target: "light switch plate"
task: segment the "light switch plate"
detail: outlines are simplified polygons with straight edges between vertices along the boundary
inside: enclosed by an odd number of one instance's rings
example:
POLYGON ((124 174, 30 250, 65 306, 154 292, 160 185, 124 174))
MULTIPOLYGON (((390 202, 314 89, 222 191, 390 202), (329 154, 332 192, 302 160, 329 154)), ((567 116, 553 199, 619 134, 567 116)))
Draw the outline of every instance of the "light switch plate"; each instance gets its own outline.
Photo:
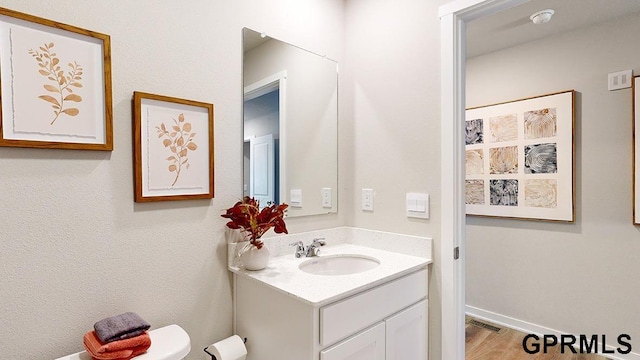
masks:
POLYGON ((323 188, 322 191, 322 207, 325 208, 331 208, 332 206, 332 199, 331 188, 323 188))
POLYGON ((617 72, 608 74, 608 90, 612 91, 626 88, 630 88, 633 77, 633 70, 625 70, 617 72))
POLYGON ((406 193, 406 217, 416 218, 429 219, 429 193, 406 193))
POLYGON ((295 207, 302 207, 302 190, 300 189, 291 189, 290 192, 290 206, 295 207))
POLYGON ((364 189, 363 187, 362 192, 362 210, 367 211, 373 211, 374 209, 374 190, 372 189, 364 189))

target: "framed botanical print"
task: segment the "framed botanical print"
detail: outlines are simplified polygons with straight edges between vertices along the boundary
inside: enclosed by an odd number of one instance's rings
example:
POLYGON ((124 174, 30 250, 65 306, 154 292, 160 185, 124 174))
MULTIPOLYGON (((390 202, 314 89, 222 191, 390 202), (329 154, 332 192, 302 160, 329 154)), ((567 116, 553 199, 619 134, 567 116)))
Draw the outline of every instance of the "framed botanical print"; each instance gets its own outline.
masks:
POLYGON ((574 222, 574 90, 474 108, 467 109, 465 133, 465 201, 467 214, 485 216, 570 222, 574 222))
POLYGON ((213 104, 134 91, 134 166, 135 202, 142 202, 213 198, 214 192, 213 166, 214 162, 213 147, 213 127, 214 123, 213 104))
POLYGON ((1 97, 0 146, 95 150, 113 150, 110 51, 110 37, 107 35, 6 9, 0 7, 0 89, 1 97))

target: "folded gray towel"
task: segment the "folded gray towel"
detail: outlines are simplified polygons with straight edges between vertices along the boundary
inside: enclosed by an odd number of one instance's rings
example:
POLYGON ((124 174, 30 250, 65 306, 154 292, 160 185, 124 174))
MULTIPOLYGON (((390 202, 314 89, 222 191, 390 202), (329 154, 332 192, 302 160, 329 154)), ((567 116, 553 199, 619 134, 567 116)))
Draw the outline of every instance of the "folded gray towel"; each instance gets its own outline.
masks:
POLYGON ((127 312, 122 314, 102 319, 94 324, 94 329, 98 338, 104 343, 133 337, 141 334, 150 328, 150 324, 133 312, 127 312))

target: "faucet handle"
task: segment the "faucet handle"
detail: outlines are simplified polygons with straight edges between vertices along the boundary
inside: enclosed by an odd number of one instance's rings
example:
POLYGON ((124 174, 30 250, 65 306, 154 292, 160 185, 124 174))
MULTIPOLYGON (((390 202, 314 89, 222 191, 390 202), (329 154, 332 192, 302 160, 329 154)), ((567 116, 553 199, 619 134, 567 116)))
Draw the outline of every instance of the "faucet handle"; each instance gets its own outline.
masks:
POLYGON ((314 238, 312 242, 312 244, 313 244, 317 245, 322 246, 326 245, 326 242, 324 237, 320 238, 314 238))
POLYGON ((294 246, 296 247, 295 252, 294 254, 296 258, 300 258, 301 256, 305 254, 305 247, 302 241, 298 241, 296 242, 290 243, 290 246, 294 246))

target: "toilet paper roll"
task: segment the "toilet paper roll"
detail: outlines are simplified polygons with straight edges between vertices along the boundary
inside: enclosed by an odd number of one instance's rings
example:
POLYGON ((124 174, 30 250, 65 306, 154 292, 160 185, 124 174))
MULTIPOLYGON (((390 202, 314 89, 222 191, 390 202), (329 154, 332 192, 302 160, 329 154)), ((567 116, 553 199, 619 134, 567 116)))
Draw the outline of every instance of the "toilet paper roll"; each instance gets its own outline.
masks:
POLYGON ((217 360, 245 360, 247 354, 247 350, 245 346, 244 342, 238 335, 234 335, 213 344, 208 347, 207 351, 215 356, 217 360))

